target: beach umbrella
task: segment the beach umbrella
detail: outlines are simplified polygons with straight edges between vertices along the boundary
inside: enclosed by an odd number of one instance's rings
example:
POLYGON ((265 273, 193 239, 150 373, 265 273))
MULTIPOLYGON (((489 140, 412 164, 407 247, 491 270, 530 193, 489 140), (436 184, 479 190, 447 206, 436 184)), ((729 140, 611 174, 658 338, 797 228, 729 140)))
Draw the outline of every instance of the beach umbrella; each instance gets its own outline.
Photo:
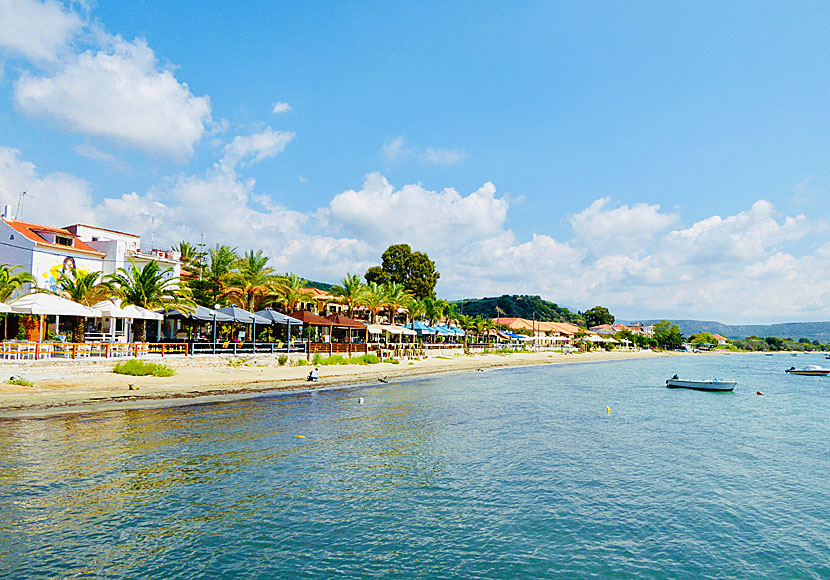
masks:
POLYGON ((271 307, 266 307, 266 308, 255 313, 263 318, 270 320, 272 324, 285 324, 287 333, 287 345, 290 353, 290 349, 291 333, 290 335, 291 326, 302 326, 302 321, 272 309, 271 307))
POLYGON ((252 334, 252 341, 255 347, 256 339, 256 326, 258 322, 261 325, 270 325, 271 321, 265 317, 261 317, 253 313, 243 309, 235 305, 230 306, 218 309, 218 311, 233 318, 234 322, 253 325, 252 334))
MULTIPOLYGON (((198 304, 192 312, 185 312, 175 309, 169 309, 164 313, 164 317, 172 319, 197 321, 206 322, 233 322, 233 318, 225 314, 198 304)), ((155 312, 165 312, 163 310, 155 312)))
POLYGON ((48 315, 94 317, 101 317, 100 311, 69 300, 56 295, 44 293, 33 293, 21 297, 9 304, 13 312, 24 314, 37 315, 48 315))

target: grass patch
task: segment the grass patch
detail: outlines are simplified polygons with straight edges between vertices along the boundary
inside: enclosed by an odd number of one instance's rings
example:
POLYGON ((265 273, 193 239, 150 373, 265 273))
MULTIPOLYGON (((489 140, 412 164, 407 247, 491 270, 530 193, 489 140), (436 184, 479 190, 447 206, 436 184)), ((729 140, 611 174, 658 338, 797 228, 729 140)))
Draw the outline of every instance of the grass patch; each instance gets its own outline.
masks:
POLYGON ((285 366, 288 360, 288 356, 284 354, 278 357, 278 362, 280 366, 285 366))
POLYGON ((33 386, 34 383, 22 377, 18 377, 12 376, 6 382, 7 384, 19 386, 33 386))
POLYGON ((120 362, 113 368, 113 373, 134 376, 144 376, 169 377, 175 374, 174 370, 170 367, 162 364, 146 362, 140 360, 135 359, 127 361, 120 362))
POLYGON ((308 366, 309 363, 304 359, 298 359, 296 363, 296 365, 301 367, 304 366, 308 366))
POLYGON ((376 364, 382 361, 375 355, 373 354, 365 354, 360 356, 346 357, 339 355, 332 355, 326 358, 315 356, 314 364, 318 366, 337 365, 365 365, 376 364))
POLYGON ((391 357, 388 358, 382 360, 384 361, 381 362, 394 364, 398 364, 401 362, 391 357))

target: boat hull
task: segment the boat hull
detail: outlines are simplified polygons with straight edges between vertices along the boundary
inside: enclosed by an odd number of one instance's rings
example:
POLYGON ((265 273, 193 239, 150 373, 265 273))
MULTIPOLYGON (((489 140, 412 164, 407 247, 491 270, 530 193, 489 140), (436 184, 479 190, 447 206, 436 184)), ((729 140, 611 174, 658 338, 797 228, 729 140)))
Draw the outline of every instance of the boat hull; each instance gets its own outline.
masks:
POLYGON ((804 376, 828 376, 830 373, 830 369, 820 370, 792 370, 788 369, 784 371, 789 374, 804 376))
POLYGON ((704 391, 732 391, 735 387, 738 381, 723 381, 713 380, 701 381, 693 380, 669 379, 665 382, 668 388, 681 388, 704 391))

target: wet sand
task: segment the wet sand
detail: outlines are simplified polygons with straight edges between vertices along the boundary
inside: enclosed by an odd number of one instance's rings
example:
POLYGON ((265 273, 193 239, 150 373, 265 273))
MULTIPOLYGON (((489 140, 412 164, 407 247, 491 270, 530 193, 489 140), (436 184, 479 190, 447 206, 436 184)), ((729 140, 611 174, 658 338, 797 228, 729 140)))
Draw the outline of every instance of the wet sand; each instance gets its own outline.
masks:
POLYGON ((504 367, 605 361, 682 355, 678 353, 630 352, 601 352, 567 354, 550 352, 474 355, 435 353, 428 359, 369 365, 334 365, 320 367, 321 380, 315 384, 304 380, 310 369, 306 366, 280 366, 273 354, 233 358, 213 356, 149 358, 145 359, 166 364, 176 369, 173 377, 139 377, 114 374, 112 370, 118 360, 37 361, 5 361, 0 364, 0 378, 4 381, 11 376, 23 377, 35 384, 28 387, 0 383, 0 418, 49 415, 60 413, 179 405, 264 395, 270 392, 307 390, 379 384, 381 379, 393 382, 421 376, 449 372, 473 372, 504 367))

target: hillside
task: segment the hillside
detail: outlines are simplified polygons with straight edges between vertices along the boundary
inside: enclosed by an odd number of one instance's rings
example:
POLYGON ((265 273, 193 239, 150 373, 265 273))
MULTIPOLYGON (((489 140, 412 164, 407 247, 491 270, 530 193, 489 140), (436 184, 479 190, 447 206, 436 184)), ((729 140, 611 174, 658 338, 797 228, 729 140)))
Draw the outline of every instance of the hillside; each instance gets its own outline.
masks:
MULTIPOLYGON (((731 339, 738 339, 753 335, 761 337, 773 336, 780 338, 790 338, 798 342, 801 338, 806 338, 811 341, 816 340, 822 343, 830 343, 830 322, 802 322, 782 323, 767 325, 729 325, 714 321, 684 320, 671 320, 678 325, 685 337, 698 332, 718 333, 731 339)), ((651 324, 660 320, 649 320, 644 322, 651 324)))
POLYGON ((568 322, 583 325, 584 321, 580 315, 560 306, 555 303, 544 300, 539 296, 521 295, 504 295, 500 297, 489 297, 477 299, 464 299, 453 302, 461 313, 471 316, 482 316, 487 318, 506 317, 517 317, 529 319, 535 318, 541 321, 568 322))

